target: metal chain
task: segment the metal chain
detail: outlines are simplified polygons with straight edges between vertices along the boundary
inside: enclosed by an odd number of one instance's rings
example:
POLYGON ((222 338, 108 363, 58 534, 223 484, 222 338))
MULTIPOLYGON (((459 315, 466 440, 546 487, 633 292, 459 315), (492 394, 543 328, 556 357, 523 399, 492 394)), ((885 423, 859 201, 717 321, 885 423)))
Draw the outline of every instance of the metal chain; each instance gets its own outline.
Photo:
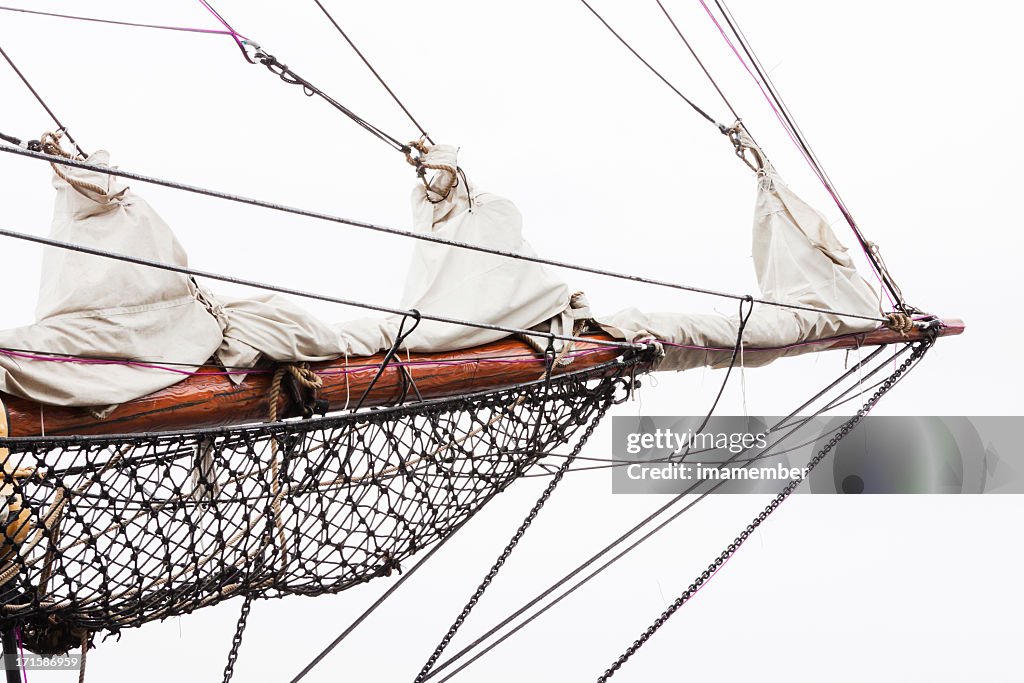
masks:
POLYGON ((646 643, 669 618, 693 596, 735 553, 758 527, 788 498, 810 473, 870 411, 882 396, 886 394, 905 372, 924 355, 934 342, 934 338, 928 338, 916 344, 912 353, 879 387, 854 415, 833 435, 829 441, 809 462, 801 475, 791 480, 787 485, 708 566, 688 587, 626 650, 598 679, 598 683, 605 683, 634 654, 646 643))
POLYGON ((589 439, 609 408, 614 402, 614 394, 609 394, 604 400, 595 417, 586 428, 581 438, 553 476, 551 480, 474 593, 428 659, 415 679, 413 683, 422 683, 428 678, 431 671, 454 637, 533 522, 580 452, 589 439))
POLYGON ((251 595, 246 595, 240 613, 228 658, 224 671, 222 683, 229 683, 233 676, 235 663, 236 663, 244 632, 251 607, 252 599, 251 595))

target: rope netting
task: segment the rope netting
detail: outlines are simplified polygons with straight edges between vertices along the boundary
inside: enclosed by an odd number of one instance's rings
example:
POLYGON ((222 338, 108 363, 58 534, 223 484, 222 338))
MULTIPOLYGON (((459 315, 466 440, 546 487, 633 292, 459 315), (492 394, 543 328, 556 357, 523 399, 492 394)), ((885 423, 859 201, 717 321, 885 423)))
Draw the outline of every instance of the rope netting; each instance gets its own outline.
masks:
POLYGON ((447 537, 499 492, 557 448, 583 444, 607 409, 631 390, 636 361, 628 357, 600 367, 491 392, 313 419, 272 423, 228 429, 102 437, 16 438, 0 440, 0 458, 4 463, 0 545, 0 628, 20 627, 27 648, 42 654, 66 652, 102 630, 109 632, 192 611, 238 595, 260 598, 333 593, 399 570, 412 554, 447 537))

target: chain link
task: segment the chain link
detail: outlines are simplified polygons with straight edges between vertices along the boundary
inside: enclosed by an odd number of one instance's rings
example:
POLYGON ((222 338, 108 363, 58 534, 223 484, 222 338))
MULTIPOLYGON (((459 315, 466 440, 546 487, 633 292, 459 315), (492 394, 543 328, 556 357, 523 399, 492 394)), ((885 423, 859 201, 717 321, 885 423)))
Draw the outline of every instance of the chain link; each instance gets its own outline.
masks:
POLYGON ((565 459, 504 549, 490 569, 483 580, 450 627, 413 682, 422 683, 428 678, 431 671, 452 640, 535 519, 593 433, 597 425, 614 402, 614 393, 612 391, 602 398, 602 404, 598 410, 595 418, 586 428, 582 436, 571 452, 565 459))
POLYGON ((660 627, 701 588, 724 563, 730 559, 756 529, 788 498, 810 473, 857 425, 910 367, 923 356, 933 343, 933 338, 916 343, 912 353, 878 388, 859 410, 836 431, 827 443, 809 462, 801 475, 791 480, 783 489, 707 567, 668 608, 658 616, 655 620, 598 679, 598 683, 604 683, 613 676, 616 671, 649 640, 660 627))
POLYGON ((223 679, 223 683, 229 683, 233 676, 235 663, 236 663, 244 632, 251 607, 252 599, 251 595, 246 595, 243 602, 229 654, 227 663, 224 670, 223 679))

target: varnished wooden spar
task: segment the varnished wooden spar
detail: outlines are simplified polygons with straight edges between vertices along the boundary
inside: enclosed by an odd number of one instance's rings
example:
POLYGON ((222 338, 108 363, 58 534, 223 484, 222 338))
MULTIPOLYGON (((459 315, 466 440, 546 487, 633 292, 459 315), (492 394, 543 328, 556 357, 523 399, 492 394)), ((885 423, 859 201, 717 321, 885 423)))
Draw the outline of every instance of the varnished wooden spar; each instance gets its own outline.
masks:
MULTIPOLYGON (((180 430, 243 424, 267 419, 271 373, 251 374, 238 385, 225 376, 210 366, 180 383, 121 405, 108 417, 100 421, 84 409, 48 406, 8 395, 0 395, 7 412, 10 436, 129 433, 180 430)), ((500 390, 537 379, 543 373, 544 362, 526 343, 512 338, 458 352, 410 355, 408 369, 422 398, 439 398, 487 390, 500 390)), ((319 396, 329 402, 330 411, 355 405, 374 377, 384 354, 368 357, 350 358, 347 365, 343 359, 311 364, 324 383, 319 396)), ((389 366, 364 400, 364 407, 395 404, 406 390, 413 400, 416 394, 402 378, 399 366, 389 366)), ((592 334, 593 344, 577 344, 574 362, 560 372, 571 372, 598 367, 616 358, 622 350, 602 345, 611 338, 603 334, 592 334)), ((922 335, 918 329, 905 338, 887 329, 815 342, 814 350, 853 348, 912 340, 922 335)), ((962 320, 944 320, 940 335, 957 335, 965 330, 962 320)), ((278 415, 291 416, 298 412, 287 392, 282 392, 278 415)))

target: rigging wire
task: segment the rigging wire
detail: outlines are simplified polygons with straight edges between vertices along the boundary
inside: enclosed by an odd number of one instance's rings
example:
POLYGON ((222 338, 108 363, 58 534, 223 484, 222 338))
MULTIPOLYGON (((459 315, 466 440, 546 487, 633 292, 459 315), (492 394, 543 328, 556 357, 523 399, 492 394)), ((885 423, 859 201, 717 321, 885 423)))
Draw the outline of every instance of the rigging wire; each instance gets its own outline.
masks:
POLYGON ((340 25, 322 3, 320 0, 314 0, 315 3, 334 26, 388 93, 396 103, 420 132, 425 140, 433 144, 435 143, 430 137, 425 129, 420 124, 405 105, 398 97, 364 55, 361 50, 357 47, 340 25))
POLYGON ((579 0, 629 51, 667 86, 681 98, 699 115, 718 128, 720 132, 726 133, 727 127, 718 122, 694 102, 685 95, 654 67, 615 30, 586 0, 579 0))
MULTIPOLYGON (((319 653, 292 679, 290 683, 297 683, 303 678, 348 636, 360 624, 387 600, 397 589, 435 554, 459 531, 474 517, 476 513, 471 513, 464 519, 446 536, 429 550, 425 556, 421 559, 380 597, 319 653)), ((524 526, 528 526, 556 487, 561 477, 556 477, 544 490, 524 522, 524 526)), ((477 512, 515 481, 519 477, 511 477, 502 485, 494 489, 483 503, 476 508, 477 512)), ((576 453, 581 449, 587 438, 583 438, 577 445, 576 453)), ((574 458, 567 458, 563 473, 572 462, 574 458)), ((520 537, 525 530, 522 525, 518 534, 520 537)), ((587 436, 593 431, 594 422, 588 431, 587 436)))
POLYGON ((206 8, 213 17, 228 31, 243 55, 247 60, 248 57, 244 42, 247 38, 235 31, 233 27, 217 12, 207 0, 198 0, 201 5, 206 8))
MULTIPOLYGON (((545 492, 492 567, 490 571, 423 666, 413 683, 423 683, 428 679, 438 660, 444 652, 512 551, 550 493, 569 470, 579 452, 577 448, 558 468, 545 492)), ((744 331, 754 307, 752 302, 744 315, 744 301, 740 301, 739 328, 729 367, 724 377, 719 391, 705 419, 696 431, 700 433, 716 409, 723 392, 728 383, 743 342, 744 331)))
POLYGON ((87 156, 63 123, 59 119, 53 111, 23 73, 17 66, 5 50, 0 45, 0 53, 27 88, 51 118, 58 127, 58 129, 66 134, 68 138, 75 146, 78 151, 83 157, 87 156))
MULTIPOLYGON (((521 335, 575 342, 590 343, 594 341, 581 337, 544 332, 471 321, 351 300, 200 270, 85 246, 0 228, 0 236, 36 243, 65 250, 91 255, 196 277, 220 281, 305 298, 397 315, 419 317, 425 320, 521 335)), ((647 344, 611 341, 602 341, 601 344, 611 347, 633 349, 644 349, 647 344)))
MULTIPOLYGON (((680 502, 697 487, 695 483, 663 505, 589 558, 447 660, 436 667, 430 677, 435 676, 465 656, 487 639, 512 622, 632 536, 649 525, 680 502)), ((471 658, 438 682, 443 683, 451 678, 506 640, 567 597, 679 517, 707 495, 710 491, 674 513, 625 549, 575 584, 562 594, 471 658)), ((785 422, 855 373, 883 352, 885 347, 880 347, 865 358, 780 421, 785 422)), ((908 344, 885 360, 867 376, 874 374, 908 350, 908 344)), ((774 442, 770 448, 775 448, 795 433, 812 415, 774 442)), ((750 448, 733 456, 723 464, 732 462, 750 448)), ((713 490, 722 484, 714 485, 713 490)))
POLYGON ((816 155, 813 151, 765 69, 723 0, 713 0, 753 68, 753 72, 737 50, 705 1, 700 0, 701 5, 739 61, 761 91, 785 130, 835 203, 861 246, 871 266, 894 306, 905 313, 910 313, 914 309, 905 303, 901 289, 897 285, 877 252, 877 247, 868 241, 816 155))
POLYGON ((33 15, 104 24, 120 26, 195 33, 232 36, 234 32, 227 30, 186 27, 132 22, 126 21, 65 14, 5 6, 0 6, 0 11, 33 15))
POLYGON ((808 479, 809 475, 859 422, 870 413, 880 399, 910 371, 915 368, 930 348, 935 339, 931 338, 910 344, 914 348, 909 357, 891 373, 883 384, 842 427, 834 431, 830 440, 808 461, 803 473, 794 478, 772 500, 708 566, 654 621, 597 679, 597 683, 604 683, 644 645, 673 615, 716 575, 725 564, 781 504, 788 500, 799 485, 808 479))
POLYGON ((311 210, 303 209, 154 177, 110 167, 97 165, 47 154, 29 149, 0 145, 1 152, 97 172, 229 201, 349 226, 498 256, 645 284, 735 300, 746 300, 763 305, 885 323, 886 319, 876 316, 836 311, 824 308, 771 300, 753 296, 724 292, 593 267, 513 252, 461 241, 442 238, 435 235, 394 228, 336 216, 311 210))
POLYGON ((208 0, 198 0, 231 34, 246 60, 252 64, 260 63, 287 84, 300 85, 307 96, 315 95, 326 101, 353 121, 376 137, 403 154, 408 154, 411 150, 404 143, 375 126, 297 74, 286 65, 262 49, 259 45, 239 34, 232 27, 212 6, 208 0))
POLYGON ((684 35, 674 20, 660 0, 655 0, 657 4, 677 34, 696 61, 724 102, 736 121, 740 120, 740 116, 735 109, 694 49, 684 35))
POLYGON ((397 138, 385 132, 351 110, 295 72, 286 65, 251 41, 245 41, 242 45, 247 61, 261 64, 287 84, 301 86, 307 96, 318 96, 370 133, 396 150, 405 154, 411 151, 409 147, 397 138), (253 48, 253 53, 251 58, 246 46, 253 48))

